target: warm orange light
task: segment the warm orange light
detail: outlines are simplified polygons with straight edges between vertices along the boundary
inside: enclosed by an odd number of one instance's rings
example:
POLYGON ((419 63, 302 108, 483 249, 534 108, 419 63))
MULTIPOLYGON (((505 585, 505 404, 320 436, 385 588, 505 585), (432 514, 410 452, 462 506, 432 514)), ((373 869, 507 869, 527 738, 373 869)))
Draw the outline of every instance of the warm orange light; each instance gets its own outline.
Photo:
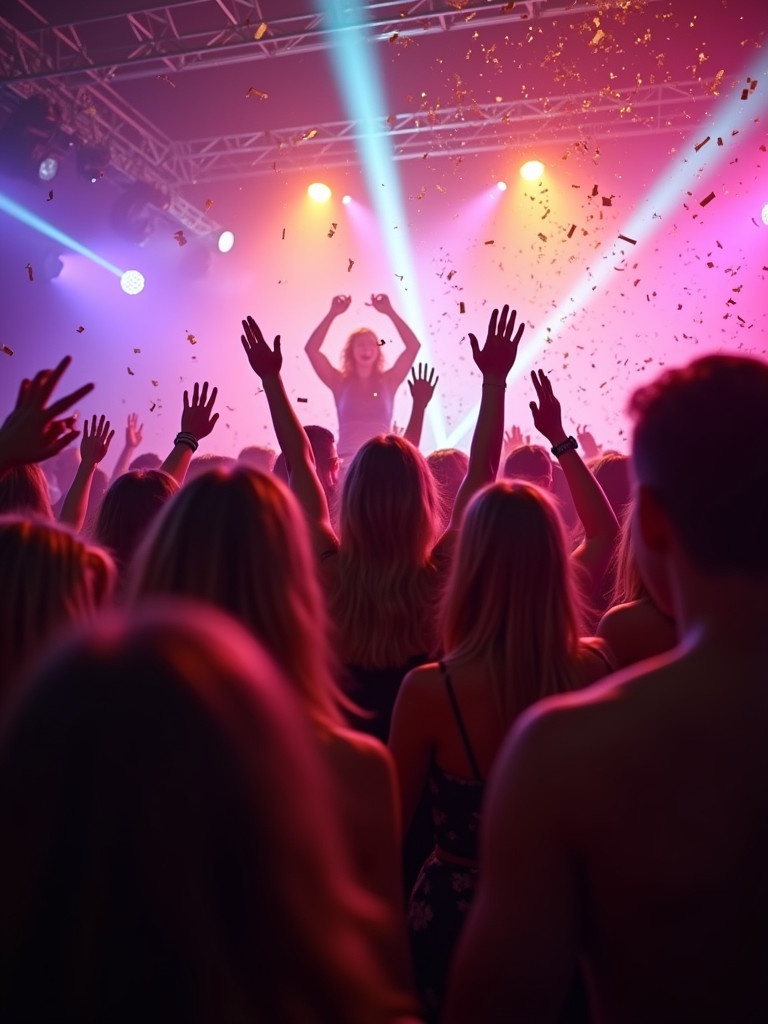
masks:
POLYGON ((535 181, 542 177, 545 168, 543 162, 536 160, 532 160, 525 163, 520 169, 520 174, 522 178, 528 181, 535 181))
POLYGON ((307 190, 309 196, 313 201, 323 203, 328 201, 331 196, 331 190, 326 184, 318 182, 310 184, 307 190))

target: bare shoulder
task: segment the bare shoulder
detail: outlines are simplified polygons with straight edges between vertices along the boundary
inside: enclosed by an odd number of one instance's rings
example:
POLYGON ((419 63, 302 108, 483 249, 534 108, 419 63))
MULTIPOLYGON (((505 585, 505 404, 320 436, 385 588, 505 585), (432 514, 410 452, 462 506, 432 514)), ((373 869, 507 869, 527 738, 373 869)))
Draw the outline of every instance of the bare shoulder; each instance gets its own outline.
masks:
POLYGON ((347 766, 350 771, 364 771, 371 774, 391 775, 394 771, 392 758, 386 746, 377 738, 351 729, 339 728, 328 739, 327 746, 330 757, 340 765, 347 766))

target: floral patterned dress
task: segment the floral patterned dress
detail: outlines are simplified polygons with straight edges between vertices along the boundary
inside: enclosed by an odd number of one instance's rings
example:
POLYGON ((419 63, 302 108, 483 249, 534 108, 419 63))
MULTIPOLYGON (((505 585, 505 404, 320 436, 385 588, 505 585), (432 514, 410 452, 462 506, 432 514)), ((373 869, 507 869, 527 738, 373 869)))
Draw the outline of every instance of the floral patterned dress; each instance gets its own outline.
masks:
POLYGON ((428 786, 435 837, 435 848, 422 867, 411 894, 408 907, 408 929, 415 979, 427 1022, 439 1021, 451 957, 474 894, 477 880, 477 848, 480 808, 485 785, 473 754, 446 669, 441 663, 447 693, 462 737, 474 778, 466 779, 449 774, 433 761, 430 767, 428 786))

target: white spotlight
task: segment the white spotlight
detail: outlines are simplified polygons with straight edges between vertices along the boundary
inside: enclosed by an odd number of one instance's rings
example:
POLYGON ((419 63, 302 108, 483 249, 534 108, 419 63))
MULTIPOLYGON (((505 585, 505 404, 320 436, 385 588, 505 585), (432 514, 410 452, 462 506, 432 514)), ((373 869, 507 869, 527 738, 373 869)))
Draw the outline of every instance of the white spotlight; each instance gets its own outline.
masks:
POLYGON ((541 178, 545 169, 543 162, 536 160, 532 160, 525 163, 520 169, 520 174, 526 181, 534 181, 541 178))
POLYGON ((507 190, 507 186, 506 182, 502 181, 498 181, 496 186, 498 190, 502 192, 507 190))
POLYGON ((134 295, 138 294, 144 289, 145 283, 144 277, 138 270, 127 270, 121 275, 120 282, 122 290, 129 295, 134 295))
POLYGON ((763 223, 768 227, 768 204, 763 206, 761 215, 763 223))
POLYGON ((310 198, 317 202, 323 203, 328 201, 331 196, 331 189, 323 183, 316 182, 309 185, 307 191, 310 198))
POLYGON ((349 194, 347 194, 342 197, 342 203, 345 205, 351 204, 352 198, 349 194))
POLYGON ((48 182, 54 179, 58 171, 58 161, 55 157, 47 156, 40 161, 38 169, 39 178, 43 181, 48 182))
POLYGON ((222 253, 227 253, 233 248, 235 237, 233 232, 229 230, 223 230, 218 238, 217 244, 218 250, 222 253))

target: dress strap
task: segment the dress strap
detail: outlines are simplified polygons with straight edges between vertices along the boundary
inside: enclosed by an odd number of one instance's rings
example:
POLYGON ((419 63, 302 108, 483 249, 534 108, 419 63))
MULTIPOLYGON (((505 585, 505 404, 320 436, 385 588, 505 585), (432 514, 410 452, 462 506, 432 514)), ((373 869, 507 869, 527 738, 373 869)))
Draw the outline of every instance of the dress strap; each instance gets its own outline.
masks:
POLYGON ((446 689, 455 719, 462 738, 465 749, 475 780, 479 782, 484 781, 479 770, 459 708, 455 694, 447 668, 441 660, 438 664, 443 677, 446 689))

